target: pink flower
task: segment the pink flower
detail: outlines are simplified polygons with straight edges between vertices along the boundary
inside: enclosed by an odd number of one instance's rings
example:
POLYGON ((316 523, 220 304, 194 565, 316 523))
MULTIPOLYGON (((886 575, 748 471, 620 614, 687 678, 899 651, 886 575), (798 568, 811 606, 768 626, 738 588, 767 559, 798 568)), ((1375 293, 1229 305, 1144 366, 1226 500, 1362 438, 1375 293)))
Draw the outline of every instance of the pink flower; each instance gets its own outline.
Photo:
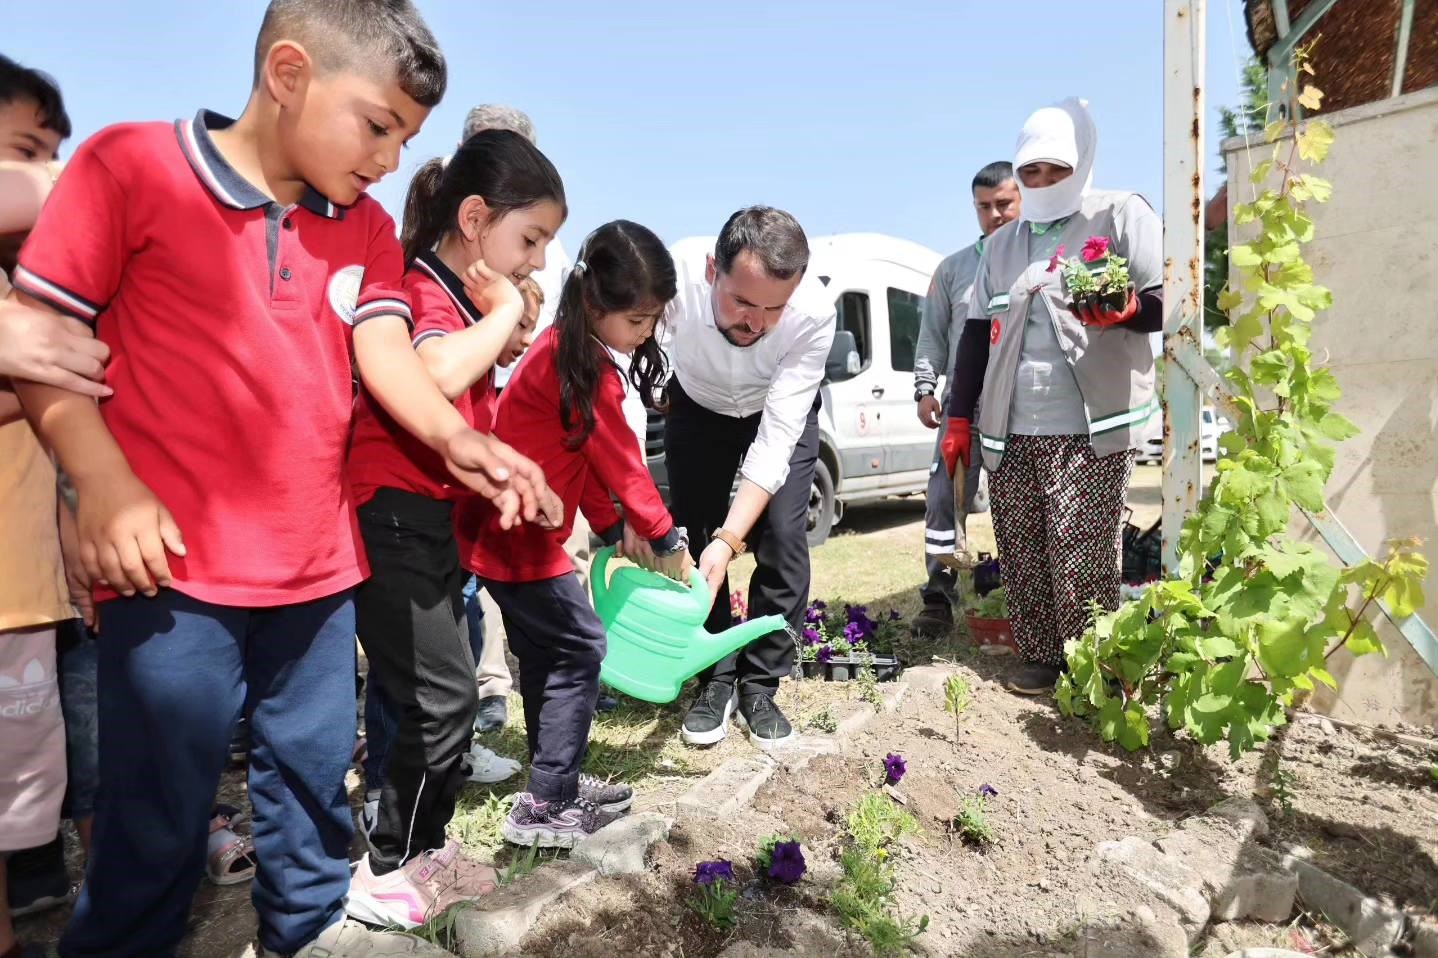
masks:
POLYGON ((1094 262, 1106 256, 1109 248, 1110 242, 1106 236, 1090 236, 1081 251, 1081 257, 1086 262, 1094 262))
POLYGON ((1051 273, 1058 269, 1061 264, 1061 259, 1066 251, 1065 245, 1059 245, 1052 257, 1046 271, 1051 273))

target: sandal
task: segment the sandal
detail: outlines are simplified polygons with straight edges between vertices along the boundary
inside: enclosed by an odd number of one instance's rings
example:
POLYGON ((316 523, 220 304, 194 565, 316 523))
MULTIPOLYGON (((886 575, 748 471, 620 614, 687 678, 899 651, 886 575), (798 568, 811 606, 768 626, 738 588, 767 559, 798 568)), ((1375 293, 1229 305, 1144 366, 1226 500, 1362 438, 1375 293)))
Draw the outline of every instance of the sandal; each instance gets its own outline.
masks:
POLYGON ((247 836, 240 836, 229 827, 233 818, 217 809, 211 820, 207 851, 206 875, 214 884, 222 886, 240 883, 252 879, 257 867, 252 840, 247 836))

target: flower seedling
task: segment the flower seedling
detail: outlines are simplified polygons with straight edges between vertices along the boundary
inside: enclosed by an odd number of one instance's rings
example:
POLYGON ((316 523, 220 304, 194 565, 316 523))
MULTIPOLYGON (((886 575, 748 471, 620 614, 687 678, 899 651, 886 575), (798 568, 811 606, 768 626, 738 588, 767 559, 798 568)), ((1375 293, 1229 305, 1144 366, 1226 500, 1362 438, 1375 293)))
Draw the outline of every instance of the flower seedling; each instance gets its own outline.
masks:
POLYGON ((845 658, 861 662, 875 654, 893 654, 895 640, 902 634, 903 615, 896 610, 889 610, 878 618, 871 617, 867 606, 836 602, 832 605, 817 599, 806 610, 799 648, 800 661, 828 662, 835 658, 845 658))
POLYGON ((1066 249, 1060 245, 1048 267, 1049 272, 1059 271, 1063 288, 1071 309, 1076 311, 1080 308, 1098 306, 1110 311, 1119 311, 1126 305, 1131 294, 1131 281, 1126 259, 1117 255, 1111 247, 1111 242, 1107 236, 1096 235, 1088 237, 1078 257, 1065 259, 1062 255, 1066 249))
POLYGON ((698 889, 698 894, 686 903, 715 929, 726 931, 732 928, 736 921, 734 912, 739 893, 733 887, 736 881, 731 862, 723 859, 697 863, 693 880, 698 889))
POLYGON ((966 679, 959 675, 953 675, 946 680, 944 688, 945 694, 945 710, 954 717, 955 724, 956 740, 959 733, 962 715, 969 707, 971 700, 971 692, 969 684, 966 679))
POLYGON ((800 843, 795 839, 774 841, 768 852, 769 861, 763 873, 771 879, 787 885, 795 885, 807 871, 807 867, 800 843))
POLYGON ((970 604, 970 611, 976 618, 997 620, 1002 619, 1008 619, 1010 615, 1006 591, 1003 586, 999 586, 970 604))
POLYGON ((886 844, 917 828, 917 822, 907 813, 896 809, 879 795, 869 795, 862 800, 846 821, 849 844, 841 854, 842 879, 828 899, 846 928, 851 928, 867 940, 877 956, 895 956, 907 953, 928 926, 927 915, 914 919, 900 914, 895 903, 896 881, 886 844))
POLYGON ((965 798, 950 827, 964 841, 982 848, 993 844, 997 839, 996 833, 987 819, 987 805, 986 798, 982 793, 973 797, 965 798))
POLYGON ((917 822, 913 815, 899 808, 883 794, 869 793, 862 798, 847 818, 846 827, 858 846, 873 853, 918 830, 917 822))

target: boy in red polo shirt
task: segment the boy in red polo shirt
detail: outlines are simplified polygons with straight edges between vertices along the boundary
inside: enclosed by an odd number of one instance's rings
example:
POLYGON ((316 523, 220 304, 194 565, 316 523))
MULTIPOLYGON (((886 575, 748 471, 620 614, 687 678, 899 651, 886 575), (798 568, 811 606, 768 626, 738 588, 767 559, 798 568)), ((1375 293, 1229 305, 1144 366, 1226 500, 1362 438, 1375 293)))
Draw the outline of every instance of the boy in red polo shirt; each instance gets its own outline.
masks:
POLYGON ((442 96, 447 72, 439 48, 409 0, 273 0, 259 32, 253 92, 238 121, 202 110, 192 121, 111 126, 79 148, 21 253, 15 284, 26 302, 90 321, 113 355, 106 374, 115 396, 102 403, 33 382, 19 387, 29 415, 77 485, 81 550, 102 599, 99 685, 101 786, 88 877, 59 951, 66 958, 174 955, 204 863, 207 820, 232 728, 243 711, 252 732, 249 787, 259 868, 253 886, 261 954, 419 954, 423 943, 385 940, 342 920, 352 828, 344 786, 354 736, 354 587, 367 573, 344 464, 351 413, 351 349, 368 388, 398 421, 447 457, 447 465, 514 515, 525 492, 528 519, 548 493, 535 467, 471 431, 425 373, 408 341, 409 306, 400 285, 403 263, 392 221, 364 190, 398 165, 399 150, 442 96))

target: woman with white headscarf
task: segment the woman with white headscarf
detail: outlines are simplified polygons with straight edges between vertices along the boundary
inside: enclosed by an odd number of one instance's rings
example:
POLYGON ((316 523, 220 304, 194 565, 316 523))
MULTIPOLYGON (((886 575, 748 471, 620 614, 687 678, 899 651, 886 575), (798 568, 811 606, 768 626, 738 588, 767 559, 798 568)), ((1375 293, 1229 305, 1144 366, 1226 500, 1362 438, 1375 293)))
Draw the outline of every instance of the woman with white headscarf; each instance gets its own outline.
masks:
POLYGON ((1154 394, 1154 363, 1149 334, 1162 329, 1162 221, 1138 194, 1091 189, 1097 135, 1085 101, 1070 99, 1029 116, 1019 137, 1014 162, 1022 199, 1022 215, 990 236, 977 274, 954 371, 944 455, 950 472, 969 456, 972 411, 980 404, 978 427, 984 464, 990 472, 993 519, 1015 636, 1025 662, 1006 683, 1015 692, 1038 695, 1053 688, 1062 667, 1064 642, 1081 636, 1089 621, 1090 600, 1110 609, 1118 606, 1118 549, 1122 508, 1136 450, 1159 407, 1154 394), (1132 286, 1123 305, 1070 308, 1058 259, 1104 248, 1126 259, 1132 286))

